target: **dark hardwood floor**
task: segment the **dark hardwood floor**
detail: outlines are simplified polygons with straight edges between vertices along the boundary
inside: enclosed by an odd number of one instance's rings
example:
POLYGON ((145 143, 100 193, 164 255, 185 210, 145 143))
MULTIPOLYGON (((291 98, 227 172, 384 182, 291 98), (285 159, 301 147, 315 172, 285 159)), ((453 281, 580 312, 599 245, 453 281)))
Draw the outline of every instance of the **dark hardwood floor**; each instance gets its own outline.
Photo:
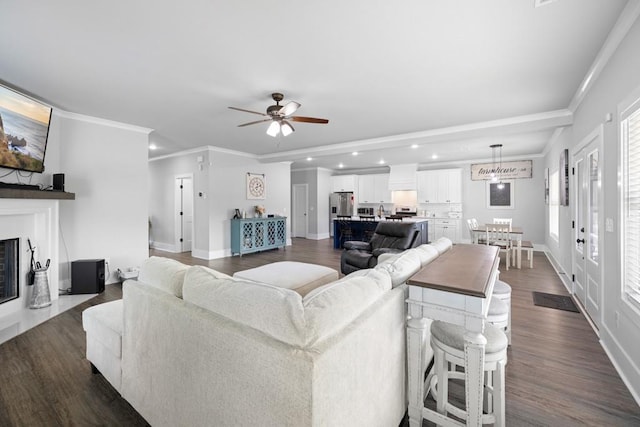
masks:
MULTIPOLYGON (((502 271, 501 278, 512 285, 513 335, 508 357, 506 388, 507 426, 640 426, 640 409, 619 377, 582 314, 533 306, 531 291, 538 291, 568 295, 544 254, 535 252, 533 269, 502 271)), ((86 307, 122 297, 121 284, 107 286, 105 292, 78 306, 0 345, 0 426, 84 426, 88 425, 127 426, 147 425, 145 421, 100 375, 93 375, 85 358, 85 336, 81 322, 81 313, 86 307)), ((315 263, 339 269, 340 251, 332 249, 330 240, 318 241, 295 239, 291 248, 209 261, 195 259, 186 254, 172 254, 152 250, 152 255, 172 257, 188 264, 205 265, 228 274, 272 262, 286 260, 315 263)))

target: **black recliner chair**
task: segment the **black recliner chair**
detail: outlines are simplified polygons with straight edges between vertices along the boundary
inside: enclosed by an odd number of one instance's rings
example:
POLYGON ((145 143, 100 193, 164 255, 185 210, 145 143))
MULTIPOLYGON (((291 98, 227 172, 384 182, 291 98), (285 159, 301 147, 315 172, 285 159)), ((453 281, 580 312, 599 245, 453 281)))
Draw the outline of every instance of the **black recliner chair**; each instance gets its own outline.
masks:
POLYGON ((405 250, 416 246, 419 241, 418 237, 420 232, 415 223, 393 222, 379 222, 373 235, 369 242, 355 241, 348 241, 344 243, 344 250, 341 256, 341 271, 345 275, 357 270, 371 268, 377 265, 377 260, 378 256, 384 253, 399 253, 405 250))

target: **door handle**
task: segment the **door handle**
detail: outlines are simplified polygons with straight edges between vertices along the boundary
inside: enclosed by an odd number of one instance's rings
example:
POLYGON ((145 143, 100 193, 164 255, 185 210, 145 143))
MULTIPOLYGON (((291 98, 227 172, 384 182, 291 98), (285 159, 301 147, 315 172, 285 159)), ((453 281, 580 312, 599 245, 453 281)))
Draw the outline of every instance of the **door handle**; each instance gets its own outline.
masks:
POLYGON ((575 242, 579 243, 583 243, 583 244, 585 243, 585 239, 577 239, 577 241, 575 242))

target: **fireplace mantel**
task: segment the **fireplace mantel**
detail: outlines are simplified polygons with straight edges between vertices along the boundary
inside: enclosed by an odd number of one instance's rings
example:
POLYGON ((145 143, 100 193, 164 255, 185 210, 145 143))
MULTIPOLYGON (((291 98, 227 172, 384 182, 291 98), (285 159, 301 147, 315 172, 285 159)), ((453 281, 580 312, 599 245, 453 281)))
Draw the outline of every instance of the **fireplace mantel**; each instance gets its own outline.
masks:
POLYGON ((0 188, 0 199, 39 199, 62 200, 75 200, 75 193, 64 192, 60 191, 40 190, 23 189, 5 188, 0 188))

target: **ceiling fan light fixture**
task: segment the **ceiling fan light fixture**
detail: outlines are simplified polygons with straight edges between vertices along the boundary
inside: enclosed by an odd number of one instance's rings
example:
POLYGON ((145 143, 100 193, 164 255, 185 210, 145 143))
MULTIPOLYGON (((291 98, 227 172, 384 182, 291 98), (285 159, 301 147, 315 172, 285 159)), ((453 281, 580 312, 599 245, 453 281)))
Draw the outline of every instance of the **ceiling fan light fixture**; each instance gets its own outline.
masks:
POLYGON ((273 121, 268 128, 266 132, 269 136, 275 137, 280 133, 281 129, 280 123, 277 121, 273 121))
POLYGON ((291 124, 286 121, 283 121, 280 127, 280 129, 282 133, 285 137, 289 135, 294 132, 294 128, 291 125, 291 124))

